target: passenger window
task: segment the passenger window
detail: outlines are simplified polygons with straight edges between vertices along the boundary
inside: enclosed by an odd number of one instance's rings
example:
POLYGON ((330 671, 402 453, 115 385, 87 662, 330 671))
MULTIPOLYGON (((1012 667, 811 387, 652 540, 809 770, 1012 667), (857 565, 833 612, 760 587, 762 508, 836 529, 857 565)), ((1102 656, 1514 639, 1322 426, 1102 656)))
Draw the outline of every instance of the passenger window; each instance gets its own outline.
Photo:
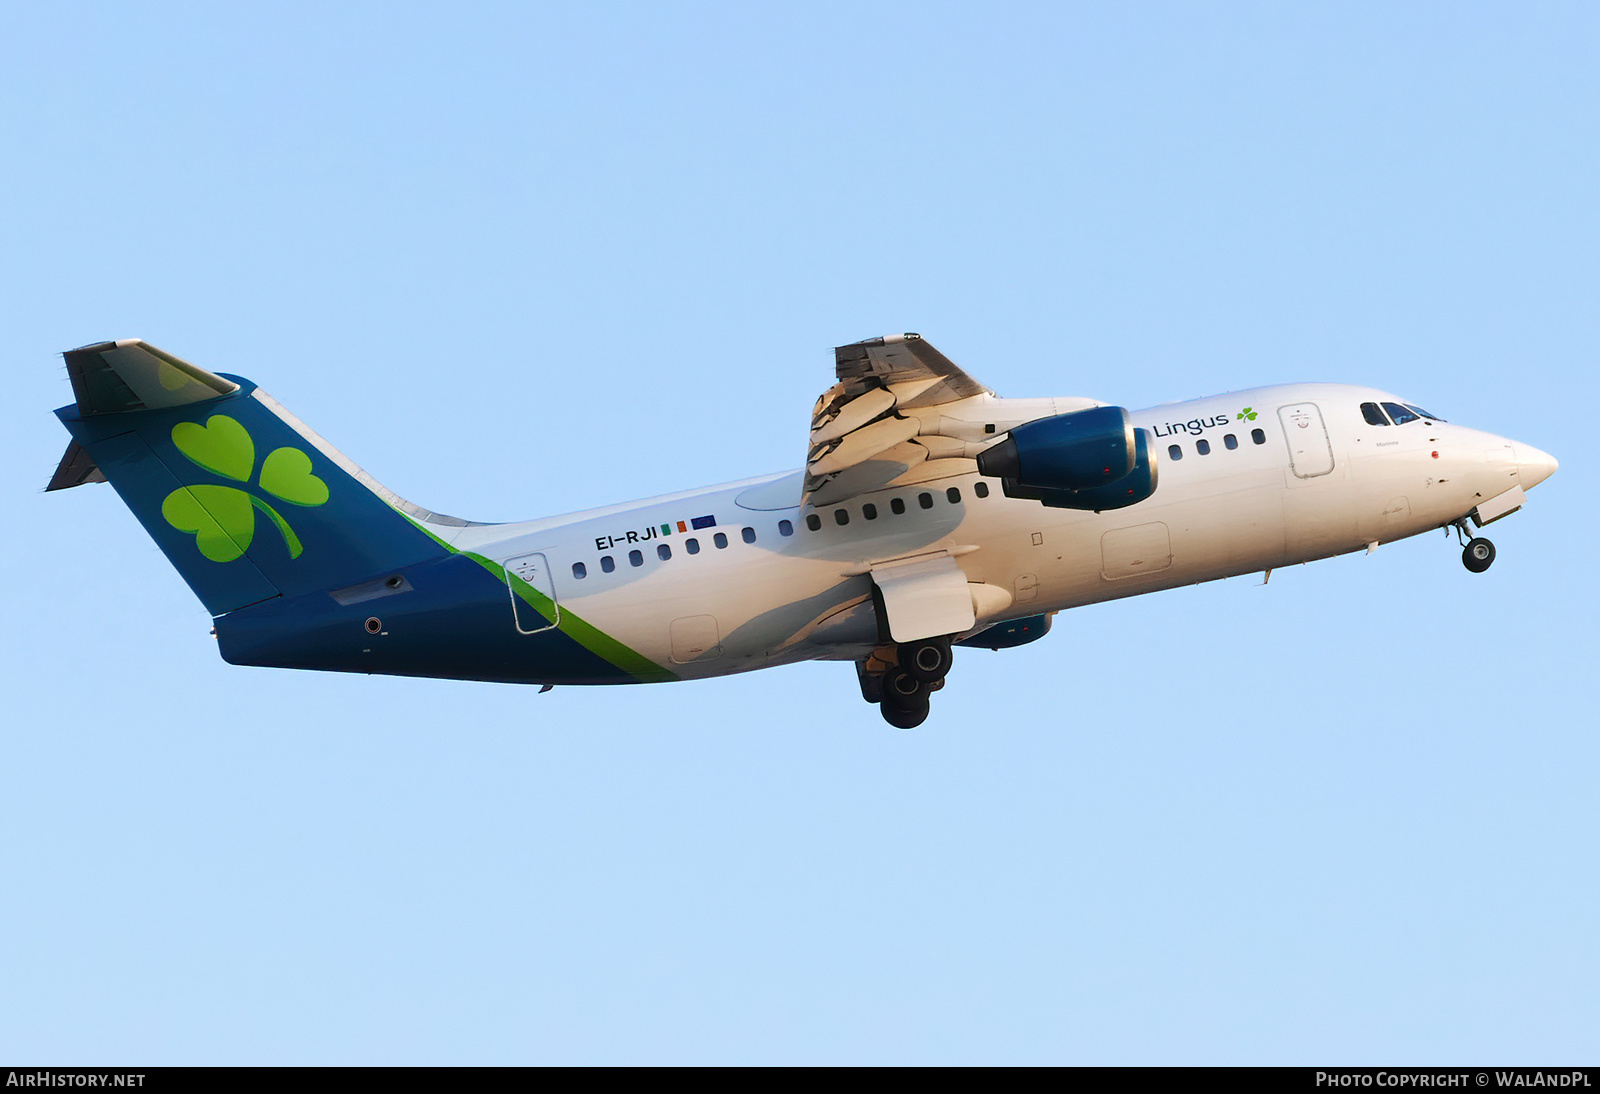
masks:
POLYGON ((779 522, 778 527, 780 534, 785 537, 792 536, 794 531, 792 523, 789 520, 785 519, 779 522))
POLYGON ((1259 445, 1265 444, 1266 440, 1265 434, 1263 430, 1259 428, 1254 428, 1251 433, 1251 437, 1254 444, 1259 445))
POLYGON ((904 500, 898 497, 891 498, 890 505, 892 513, 896 515, 905 514, 906 508, 904 500))
POLYGON ((584 579, 587 575, 587 570, 586 565, 582 562, 576 562, 572 564, 572 573, 574 578, 579 579, 584 579))
POLYGON ((806 516, 806 524, 809 530, 813 532, 819 531, 821 526, 821 522, 820 518, 817 514, 813 513, 806 516))
POLYGON ((642 566, 643 562, 643 558, 642 553, 636 549, 629 552, 629 561, 631 566, 636 567, 642 566))
POLYGON ((1168 453, 1171 460, 1176 461, 1181 460, 1183 456, 1182 448, 1175 444, 1169 446, 1168 453))
POLYGON ((600 558, 602 572, 609 573, 615 571, 615 562, 612 556, 607 555, 600 558))
POLYGON ((757 537, 754 527, 746 527, 742 529, 741 536, 744 542, 748 544, 755 544, 757 537))
POLYGON ((1419 420, 1419 416, 1400 404, 1389 402, 1384 402, 1383 407, 1397 426, 1406 424, 1412 421, 1419 420))
POLYGON ((986 498, 989 494, 989 488, 986 482, 980 481, 974 484, 974 492, 978 498, 986 498))
POLYGON ((931 509, 933 505, 933 500, 931 494, 925 492, 918 495, 918 501, 921 508, 926 509, 931 509))
POLYGON ((663 561, 669 560, 672 554, 670 545, 664 543, 657 546, 657 554, 659 559, 663 561))
POLYGON ((961 496, 958 488, 954 487, 949 487, 946 492, 947 500, 952 504, 959 504, 961 500, 961 496))
POLYGON ((713 538, 714 545, 719 549, 725 549, 728 545, 728 541, 727 537, 724 533, 716 532, 713 538))
POLYGON ((1210 453, 1210 445, 1208 440, 1204 439, 1199 439, 1196 444, 1196 451, 1202 456, 1210 453))
POLYGON ((1224 436, 1224 442, 1226 449, 1231 451, 1238 448, 1238 443, 1236 435, 1230 433, 1224 436))
POLYGON ((849 515, 847 511, 841 508, 834 511, 834 517, 837 525, 844 526, 849 523, 849 515))
POLYGON ((862 508, 863 517, 867 520, 875 520, 878 515, 877 506, 872 503, 865 503, 862 508))
POLYGON ((1363 402, 1360 406, 1364 419, 1369 425, 1378 426, 1386 426, 1390 424, 1383 412, 1375 402, 1363 402))
POLYGON ((693 555, 698 554, 700 550, 700 545, 697 538, 690 537, 685 542, 685 548, 688 554, 693 555))

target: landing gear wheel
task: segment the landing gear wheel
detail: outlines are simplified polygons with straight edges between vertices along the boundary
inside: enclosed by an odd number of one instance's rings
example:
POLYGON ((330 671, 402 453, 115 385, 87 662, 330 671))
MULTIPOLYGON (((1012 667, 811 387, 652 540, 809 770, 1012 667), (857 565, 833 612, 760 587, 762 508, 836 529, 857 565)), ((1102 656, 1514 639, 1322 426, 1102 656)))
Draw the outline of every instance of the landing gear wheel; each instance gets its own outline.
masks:
POLYGON ((930 686, 905 669, 897 666, 886 671, 882 678, 882 700, 880 704, 880 714, 889 724, 900 729, 911 729, 919 725, 927 718, 930 707, 930 686))
POLYGON ((882 705, 885 710, 891 707, 904 711, 922 709, 925 713, 929 700, 929 688, 925 683, 904 668, 894 667, 884 673, 882 679, 882 705))
POLYGON ((899 650, 899 666, 926 684, 930 684, 943 679, 949 671, 952 663, 951 645, 947 638, 923 640, 902 645, 899 650))
POLYGON ((880 711, 885 721, 895 728, 905 730, 916 728, 928 717, 930 707, 925 695, 920 705, 909 709, 903 708, 886 701, 880 705, 880 711))
POLYGON ((1489 539, 1479 537, 1471 539, 1463 550, 1462 558, 1464 566, 1472 573, 1482 573, 1491 566, 1496 556, 1495 547, 1489 539))

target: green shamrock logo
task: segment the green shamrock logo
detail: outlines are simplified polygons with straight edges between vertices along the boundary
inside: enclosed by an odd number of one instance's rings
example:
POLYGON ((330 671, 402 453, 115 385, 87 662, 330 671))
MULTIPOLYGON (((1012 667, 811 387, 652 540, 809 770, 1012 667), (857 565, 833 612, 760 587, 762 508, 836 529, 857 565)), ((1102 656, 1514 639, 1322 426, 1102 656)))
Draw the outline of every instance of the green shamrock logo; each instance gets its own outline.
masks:
MULTIPOLYGON (((280 532, 291 559, 298 558, 304 547, 288 523, 265 499, 232 485, 201 484, 176 489, 163 500, 162 514, 175 529, 195 535, 197 547, 208 560, 228 563, 244 554, 254 537, 256 511, 260 511, 280 532)), ((247 429, 233 418, 215 414, 203 425, 189 421, 173 426, 171 439, 180 452, 196 465, 223 478, 248 485, 255 469, 255 445, 247 429)), ((261 463, 258 486, 278 499, 304 507, 320 506, 329 500, 327 483, 312 473, 311 458, 299 448, 281 447, 269 453, 261 463)))
POLYGON ((1246 407, 1237 415, 1236 420, 1242 420, 1255 421, 1258 415, 1251 407, 1246 407))

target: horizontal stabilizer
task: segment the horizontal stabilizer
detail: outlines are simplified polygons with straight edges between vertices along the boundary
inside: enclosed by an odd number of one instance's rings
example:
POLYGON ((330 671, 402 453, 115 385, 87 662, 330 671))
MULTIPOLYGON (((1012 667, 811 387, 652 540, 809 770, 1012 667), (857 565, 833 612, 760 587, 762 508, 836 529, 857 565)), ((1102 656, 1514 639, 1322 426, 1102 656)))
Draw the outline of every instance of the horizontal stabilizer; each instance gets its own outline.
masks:
POLYGON ((238 390, 238 385, 133 338, 90 345, 67 351, 64 355, 80 416, 172 408, 219 398, 238 390))
POLYGON ((106 477, 84 448, 76 441, 71 441, 55 472, 46 488, 46 492, 70 488, 92 482, 107 482, 106 477))
POLYGON ((355 464, 245 379, 217 376, 136 340, 87 346, 64 354, 78 402, 55 412, 74 440, 49 484, 52 491, 103 479, 109 482, 212 615, 223 615, 279 596, 295 598, 396 576, 397 570, 448 556, 436 537, 419 526, 431 516, 382 489, 355 464))

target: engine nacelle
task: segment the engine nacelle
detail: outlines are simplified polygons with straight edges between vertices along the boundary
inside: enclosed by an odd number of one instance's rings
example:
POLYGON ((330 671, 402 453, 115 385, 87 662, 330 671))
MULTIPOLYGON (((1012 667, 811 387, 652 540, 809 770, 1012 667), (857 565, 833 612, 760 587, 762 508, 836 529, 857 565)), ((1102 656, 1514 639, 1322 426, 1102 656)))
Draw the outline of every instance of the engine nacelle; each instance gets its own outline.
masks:
POLYGON ((1103 406, 1040 419, 1013 428, 1008 439, 977 456, 980 473, 1001 478, 1031 489, 1082 491, 1109 484, 1132 472, 1136 458, 1135 432, 1126 408, 1103 406))
POLYGON ((1007 497, 1037 501, 1048 507, 1092 511, 1119 509, 1142 501, 1154 494, 1158 479, 1152 438, 1147 430, 1133 428, 1125 408, 1098 407, 1026 423, 1013 429, 1007 440, 976 457, 981 474, 1000 477, 1003 491, 1007 497))
POLYGON ((1136 429, 1136 456, 1133 470, 1114 482, 1080 491, 1031 489, 1006 478, 1001 481, 1005 496, 1038 501, 1047 507, 1091 511, 1120 509, 1143 501, 1155 492, 1158 480, 1157 465, 1152 455, 1153 442, 1148 430, 1136 429))

